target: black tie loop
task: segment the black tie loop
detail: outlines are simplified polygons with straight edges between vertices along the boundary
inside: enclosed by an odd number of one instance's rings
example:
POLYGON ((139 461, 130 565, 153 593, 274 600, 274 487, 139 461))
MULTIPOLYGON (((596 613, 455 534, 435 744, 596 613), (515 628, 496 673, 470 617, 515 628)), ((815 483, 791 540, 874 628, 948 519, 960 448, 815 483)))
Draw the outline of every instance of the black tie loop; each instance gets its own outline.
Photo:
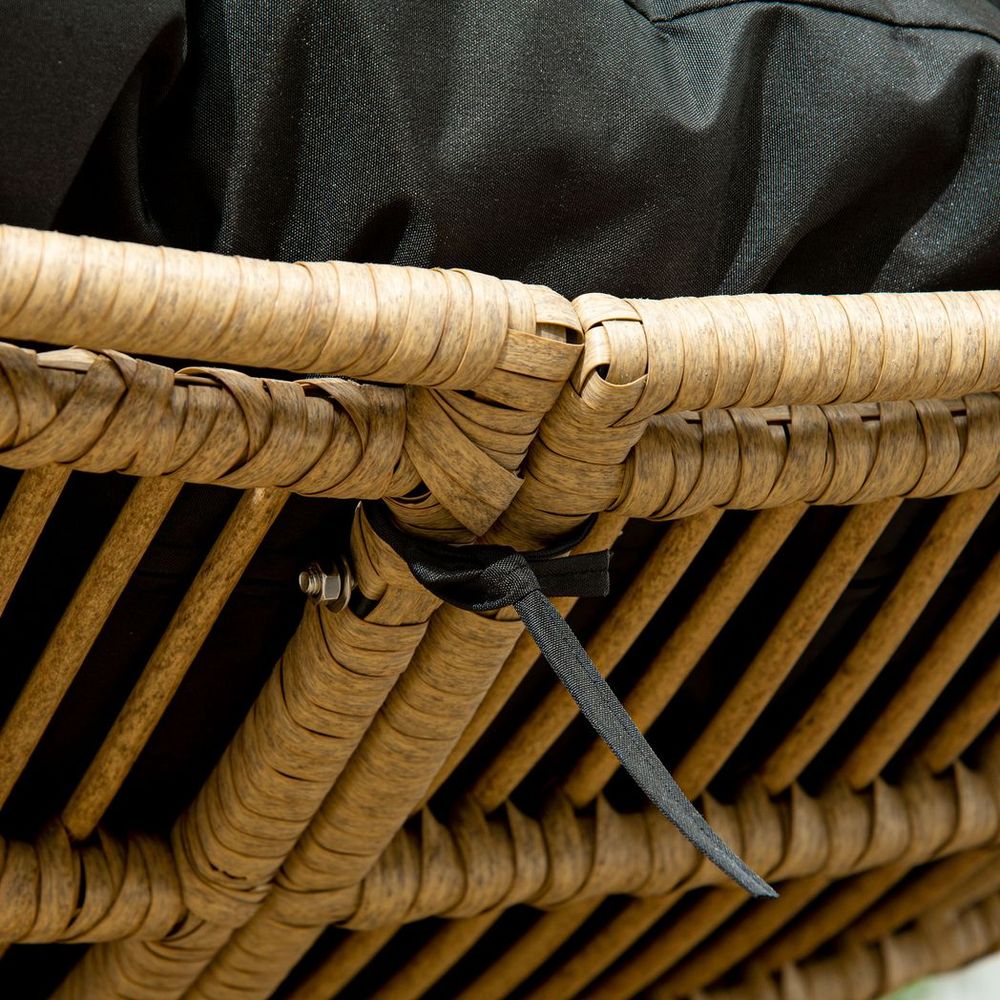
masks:
POLYGON ((482 612, 512 605, 535 640, 541 652, 595 731, 601 736, 642 791, 693 845, 734 881, 754 896, 774 897, 778 894, 723 842, 681 790, 603 678, 564 619, 548 600, 548 596, 606 596, 609 589, 609 552, 563 555, 585 538, 593 523, 593 517, 556 546, 524 553, 503 545, 450 545, 412 536, 400 529, 383 504, 364 503, 364 513, 373 530, 402 557, 417 580, 435 596, 464 610, 482 612))

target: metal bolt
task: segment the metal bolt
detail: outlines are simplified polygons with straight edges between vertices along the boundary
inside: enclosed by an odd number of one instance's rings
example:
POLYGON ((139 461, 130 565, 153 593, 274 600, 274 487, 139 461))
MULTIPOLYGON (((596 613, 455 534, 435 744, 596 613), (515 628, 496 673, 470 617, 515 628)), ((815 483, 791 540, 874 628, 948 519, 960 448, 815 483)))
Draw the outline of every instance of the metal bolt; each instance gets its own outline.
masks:
POLYGON ((333 569, 328 573, 317 563, 313 563, 305 570, 299 574, 299 586, 303 593, 314 603, 332 611, 338 611, 345 608, 350 598, 352 586, 352 577, 347 563, 339 558, 333 569))

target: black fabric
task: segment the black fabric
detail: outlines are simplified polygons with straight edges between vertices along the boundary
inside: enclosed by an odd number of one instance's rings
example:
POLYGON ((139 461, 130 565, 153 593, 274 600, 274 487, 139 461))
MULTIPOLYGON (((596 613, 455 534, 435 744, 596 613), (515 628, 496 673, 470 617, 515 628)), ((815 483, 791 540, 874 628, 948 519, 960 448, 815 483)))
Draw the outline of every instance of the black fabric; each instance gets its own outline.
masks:
POLYGON ((681 790, 634 723, 563 618, 547 598, 556 595, 603 596, 608 592, 609 552, 562 555, 585 537, 589 523, 555 547, 523 553, 501 545, 454 546, 408 535, 397 526, 382 503, 366 503, 364 514, 375 531, 404 559, 416 579, 439 598, 466 610, 480 612, 513 606, 535 640, 541 652, 595 731, 599 734, 648 798, 697 849, 746 891, 757 897, 776 897, 776 892, 723 842, 681 790))
POLYGON ((650 0, 512 4, 503 0, 400 0, 392 5, 286 0, 248 4, 229 0, 81 0, 59 5, 0 0, 0 221, 275 258, 338 258, 466 267, 551 285, 570 295, 586 290, 653 296, 758 290, 845 291, 993 286, 1000 260, 1000 45, 1000 11, 986 0, 650 0))

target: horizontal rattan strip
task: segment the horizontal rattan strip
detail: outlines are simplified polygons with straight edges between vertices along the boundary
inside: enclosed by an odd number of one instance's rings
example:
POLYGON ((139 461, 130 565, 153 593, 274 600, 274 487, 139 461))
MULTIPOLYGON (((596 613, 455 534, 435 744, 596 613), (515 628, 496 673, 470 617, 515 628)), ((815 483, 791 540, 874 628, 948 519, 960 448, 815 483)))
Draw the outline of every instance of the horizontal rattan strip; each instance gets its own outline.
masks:
POLYGON ((576 340, 580 324, 569 302, 548 290, 460 270, 436 270, 344 263, 291 264, 154 247, 0 226, 0 333, 1 337, 219 363, 343 375, 398 384, 418 384, 465 389, 480 386, 513 353, 533 352, 539 373, 554 365, 564 380, 580 349, 565 343, 567 331, 576 340))
MULTIPOLYGON (((723 878, 657 813, 618 814, 602 798, 594 815, 578 815, 561 799, 553 802, 536 821, 509 805, 503 817, 488 819, 472 807, 444 826, 425 810, 418 830, 402 830, 357 890, 351 912, 323 912, 322 898, 305 900, 317 919, 367 930, 433 916, 467 917, 523 903, 545 908, 562 907, 614 893, 657 896, 719 883, 723 878)), ((994 768, 976 772, 960 766, 938 778, 916 773, 898 789, 881 782, 862 794, 838 788, 814 799, 795 786, 789 795, 771 801, 754 785, 731 807, 706 798, 704 807, 713 824, 755 864, 781 880, 817 874, 839 878, 902 859, 913 865, 997 842, 1000 831, 1000 776, 994 768)), ((0 872, 0 939, 25 942, 113 940, 132 936, 152 941, 166 936, 186 914, 170 847, 150 837, 131 837, 123 844, 104 834, 82 846, 72 845, 62 826, 52 823, 35 843, 6 842, 0 872)))
POLYGON ((841 296, 766 295, 649 301, 588 294, 571 303, 549 290, 467 272, 337 263, 287 264, 68 236, 0 226, 0 337, 224 363, 348 375, 379 381, 465 388, 483 385, 509 352, 531 352, 540 370, 576 352, 546 337, 521 335, 588 332, 586 355, 578 379, 605 367, 614 383, 636 385, 636 421, 666 408, 674 409, 947 397, 1000 389, 1000 296, 995 292, 841 296))
MULTIPOLYGON (((434 473, 430 463, 440 431, 424 440, 424 428, 453 427, 468 451, 470 490, 517 488, 514 474, 469 441, 438 394, 366 385, 340 379, 287 381, 254 378, 235 371, 196 369, 179 372, 117 354, 93 355, 79 351, 40 354, 0 343, 0 464, 23 469, 56 462, 87 471, 115 471, 245 488, 279 486, 304 494, 353 498, 400 496, 434 473)), ((656 416, 615 475, 602 466, 596 490, 576 481, 577 464, 541 441, 533 452, 518 503, 531 506, 536 495, 545 499, 537 516, 544 522, 610 508, 625 516, 682 517, 710 507, 758 508, 798 502, 859 503, 894 496, 934 496, 988 486, 1000 476, 1000 395, 985 392, 962 400, 724 410, 656 416), (566 510, 552 510, 553 487, 564 474, 566 510)), ((475 522, 475 514, 459 496, 445 500, 475 522)))
POLYGON ((0 463, 23 469, 55 463, 90 472, 119 471, 138 476, 169 475, 180 480, 248 488, 255 486, 283 486, 305 494, 357 498, 402 495, 420 479, 402 453, 406 408, 403 390, 329 379, 300 383, 255 378, 227 370, 189 370, 181 373, 119 354, 93 355, 79 350, 39 354, 0 343, 0 463))
MULTIPOLYGON (((487 820, 474 807, 461 814, 445 829, 425 811, 419 833, 405 828, 364 880, 353 902, 340 895, 328 911, 320 899, 314 908, 305 896, 295 912, 299 918, 311 909, 316 917, 363 929, 435 915, 468 916, 522 902, 548 909, 610 894, 656 895, 725 881, 670 825, 652 811, 629 815, 618 814, 599 798, 593 818, 574 813, 564 800, 555 799, 537 822, 526 818, 508 803, 504 818, 487 820)), ((748 787, 734 805, 726 806, 706 796, 702 804, 715 829, 756 868, 775 881, 823 872, 834 878, 904 858, 913 863, 997 840, 1000 830, 1000 774, 990 770, 975 773, 961 765, 936 779, 916 771, 898 789, 879 780, 865 792, 850 792, 837 785, 816 799, 794 786, 787 795, 769 800, 755 784, 748 787)), ((293 893, 298 888, 279 877, 293 893)))
POLYGON ((73 844, 62 824, 51 822, 33 843, 0 840, 0 941, 35 943, 51 941, 78 942, 108 941, 131 937, 157 941, 170 933, 186 912, 172 854, 167 843, 146 835, 131 835, 122 842, 103 832, 85 844, 73 844))

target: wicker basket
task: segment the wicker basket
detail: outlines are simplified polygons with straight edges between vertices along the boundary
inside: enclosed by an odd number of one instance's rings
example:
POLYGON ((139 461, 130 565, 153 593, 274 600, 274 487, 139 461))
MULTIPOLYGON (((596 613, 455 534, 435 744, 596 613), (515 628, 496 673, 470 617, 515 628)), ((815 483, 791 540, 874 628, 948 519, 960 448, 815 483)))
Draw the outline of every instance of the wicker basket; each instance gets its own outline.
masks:
POLYGON ((0 864, 0 939, 11 944, 90 944, 54 995, 60 998, 323 998, 344 995, 569 998, 573 997, 868 998, 1000 947, 1000 662, 993 623, 1000 609, 1000 522, 991 511, 1000 488, 1000 292, 628 300, 593 293, 570 302, 550 290, 471 273, 343 264, 277 264, 0 227, 0 337, 46 348, 0 345, 0 464, 23 471, 0 521, 0 610, 6 605, 74 471, 135 476, 135 485, 60 614, 0 732, 0 802, 12 793, 151 541, 188 482, 242 492, 62 812, 33 837, 7 839, 0 864), (384 501, 408 531, 443 540, 543 547, 599 514, 583 548, 599 551, 623 535, 625 579, 611 601, 577 607, 589 654, 621 696, 715 828, 782 892, 778 901, 753 901, 728 883, 659 815, 616 787, 617 760, 579 724, 572 699, 535 667, 538 651, 510 610, 474 616, 426 592, 357 508, 345 557, 367 610, 312 602, 245 719, 168 838, 100 826, 254 554, 291 496, 384 501), (828 632, 860 570, 912 510, 926 523, 895 576, 871 593, 855 625, 828 632), (732 642, 733 619, 749 607, 766 610, 768 628, 750 650, 732 642), (795 551, 805 527, 830 507, 841 507, 815 555, 795 551), (799 574, 785 601, 771 571, 779 554, 799 574), (681 740, 672 729, 690 705, 703 714, 681 740), (830 668, 815 659, 817 634, 848 636, 824 651, 830 668), (949 575, 962 559, 975 573, 949 575))

